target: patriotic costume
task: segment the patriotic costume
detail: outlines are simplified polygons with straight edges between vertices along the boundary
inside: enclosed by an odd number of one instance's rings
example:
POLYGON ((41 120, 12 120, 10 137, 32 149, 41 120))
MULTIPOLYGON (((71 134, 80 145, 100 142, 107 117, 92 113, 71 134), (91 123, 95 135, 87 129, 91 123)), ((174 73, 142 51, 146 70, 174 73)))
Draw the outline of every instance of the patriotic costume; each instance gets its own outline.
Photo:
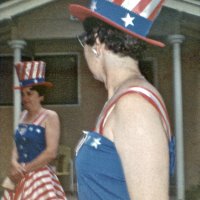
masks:
MULTIPOLYGON (((14 191, 5 191, 2 200, 66 200, 65 194, 59 181, 55 173, 50 166, 45 166, 39 169, 25 174, 21 181, 17 184, 14 191)), ((47 117, 46 110, 40 114, 36 120, 31 124, 19 123, 18 127, 15 134, 15 139, 18 155, 19 156, 18 161, 20 163, 26 163, 31 161, 37 157, 46 147, 45 136, 45 128, 41 126, 42 121, 47 117)), ((25 111, 21 119, 22 122, 24 118, 28 112, 25 111)))
MULTIPOLYGON (((137 93, 152 104, 159 113, 169 142, 170 166, 171 171, 173 171, 174 163, 174 139, 171 135, 170 126, 165 106, 159 98, 153 93, 145 88, 137 87, 132 87, 123 91, 104 107, 102 114, 94 131, 90 132, 85 132, 85 135, 78 145, 76 151, 76 157, 75 161, 78 187, 78 192, 79 200, 130 200, 123 169, 117 150, 114 143, 105 137, 103 136, 104 130, 104 125, 109 115, 115 106, 119 98, 130 93, 137 93)), ((91 0, 90 8, 75 4, 69 5, 69 10, 72 15, 82 21, 87 20, 88 19, 88 27, 90 22, 89 18, 96 18, 121 31, 128 34, 134 38, 142 40, 150 44, 161 47, 165 46, 163 43, 149 38, 147 36, 153 23, 161 9, 164 2, 164 0, 91 0)), ((105 50, 100 48, 103 53, 99 57, 91 58, 91 63, 88 63, 90 68, 93 67, 89 65, 96 59, 99 59, 101 64, 99 64, 103 72, 100 72, 94 69, 93 75, 99 75, 101 79, 108 87, 108 92, 112 93, 118 83, 119 88, 123 83, 122 81, 130 81, 131 74, 134 82, 134 75, 140 74, 134 65, 135 72, 129 71, 123 68, 126 62, 130 64, 129 60, 127 61, 126 53, 113 47, 109 48, 109 45, 112 46, 112 42, 100 31, 106 27, 102 27, 94 26, 95 29, 89 30, 85 29, 89 40, 91 35, 93 36, 95 41, 91 41, 91 44, 86 42, 90 47, 98 50, 98 45, 105 44, 105 50), (105 59, 114 59, 113 53, 114 54, 119 57, 120 65, 116 64, 119 70, 123 72, 130 72, 130 76, 124 73, 119 81, 113 81, 113 77, 117 79, 116 73, 110 73, 110 69, 108 65, 111 61, 103 63, 105 59), (111 55, 103 54, 107 49, 111 51, 111 55)), ((87 49, 85 49, 86 58, 90 61, 89 52, 87 56, 87 49)), ((119 41, 119 47, 122 43, 124 45, 126 41, 119 41)), ((126 39, 122 40, 128 40, 125 34, 126 39)), ((127 66, 128 69, 132 67, 127 66)), ((110 31, 109 29, 105 31, 110 31)))
MULTIPOLYGON (((9 190, 5 190, 2 200, 65 200, 67 199, 64 192, 62 187, 55 173, 51 167, 46 165, 33 171, 25 173, 21 180, 15 186, 13 183, 14 189, 11 189, 11 187, 4 187, 9 190)), ((30 123, 24 123, 26 117, 29 111, 28 110, 24 110, 14 136, 17 152, 18 158, 18 162, 23 165, 32 161, 38 157, 46 148, 46 143, 45 128, 41 125, 44 120, 48 118, 47 110, 43 108, 43 111, 39 113, 35 120, 30 123)), ((22 90, 27 87, 32 87, 38 85, 48 87, 52 87, 52 83, 45 81, 45 68, 46 64, 42 61, 28 61, 26 62, 20 62, 15 65, 19 81, 19 86, 15 87, 15 89, 20 89, 22 90)), ((12 183, 10 179, 8 183, 12 183)))
POLYGON ((174 139, 171 134, 170 126, 167 113, 165 107, 159 98, 154 94, 150 91, 144 88, 138 87, 131 87, 117 96, 109 105, 104 108, 102 117, 98 127, 96 127, 95 131, 89 132, 85 132, 84 138, 82 139, 77 147, 76 154, 76 171, 78 183, 78 190, 79 200, 112 200, 110 199, 119 200, 130 200, 129 195, 127 189, 126 183, 121 162, 114 143, 102 135, 105 122, 112 110, 116 104, 118 99, 125 95, 132 93, 136 93, 139 94, 152 104, 159 113, 163 123, 163 127, 165 128, 166 134, 169 140, 170 158, 170 170, 173 174, 174 166, 175 154, 174 147, 174 139))

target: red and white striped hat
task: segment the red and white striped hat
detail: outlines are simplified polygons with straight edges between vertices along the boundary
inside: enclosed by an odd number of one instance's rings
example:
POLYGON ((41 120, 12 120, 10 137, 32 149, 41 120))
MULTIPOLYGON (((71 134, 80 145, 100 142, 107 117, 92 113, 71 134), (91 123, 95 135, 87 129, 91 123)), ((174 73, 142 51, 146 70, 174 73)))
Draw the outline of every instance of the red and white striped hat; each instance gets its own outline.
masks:
POLYGON ((47 87, 51 87, 54 85, 50 82, 46 82, 45 79, 45 71, 46 63, 42 61, 28 61, 26 62, 20 62, 15 65, 16 70, 18 77, 20 85, 20 86, 15 87, 15 89, 20 89, 26 87, 30 87, 36 85, 43 85, 47 87))
POLYGON ((159 13, 165 0, 92 0, 89 8, 80 5, 74 4, 69 4, 69 10, 71 14, 77 18, 82 21, 89 17, 95 17, 135 37, 143 40, 149 43, 157 46, 164 47, 165 45, 161 42, 148 38, 147 39, 147 34, 148 34, 153 23, 153 22, 159 13))

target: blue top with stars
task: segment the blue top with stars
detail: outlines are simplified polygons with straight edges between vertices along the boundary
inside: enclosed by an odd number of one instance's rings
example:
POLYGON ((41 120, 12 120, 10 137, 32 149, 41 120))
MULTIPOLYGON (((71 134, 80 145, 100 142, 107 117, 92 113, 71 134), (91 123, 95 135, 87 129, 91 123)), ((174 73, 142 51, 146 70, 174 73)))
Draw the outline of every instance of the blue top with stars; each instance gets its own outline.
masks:
POLYGON ((78 156, 76 158, 76 173, 78 181, 78 190, 79 200, 130 200, 128 193, 123 172, 120 159, 118 155, 114 144, 109 140, 96 132, 88 132, 80 143, 84 143, 79 150, 79 145, 77 148, 78 152, 78 156))
POLYGON ((37 123, 29 124, 20 123, 18 126, 18 127, 15 134, 15 141, 17 149, 18 155, 18 162, 21 163, 26 163, 31 161, 37 157, 46 147, 45 134, 45 128, 41 126, 41 125, 37 123))

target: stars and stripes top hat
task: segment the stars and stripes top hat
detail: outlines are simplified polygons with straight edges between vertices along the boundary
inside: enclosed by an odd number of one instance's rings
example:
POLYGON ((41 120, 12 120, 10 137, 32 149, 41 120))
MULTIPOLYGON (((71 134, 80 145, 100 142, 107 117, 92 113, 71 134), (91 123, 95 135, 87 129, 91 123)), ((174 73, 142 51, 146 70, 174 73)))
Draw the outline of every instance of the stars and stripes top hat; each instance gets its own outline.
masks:
POLYGON ((88 17, 95 17, 135 37, 145 41, 153 45, 164 47, 165 45, 161 42, 148 38, 147 39, 147 34, 148 34, 153 23, 160 11, 165 0, 92 0, 89 8, 80 5, 74 4, 69 4, 69 10, 72 15, 82 21, 88 17))
POLYGON ((26 87, 30 87, 36 85, 43 85, 47 87, 51 87, 54 85, 50 82, 46 82, 45 79, 45 71, 46 63, 42 61, 28 61, 26 62, 22 62, 16 63, 16 65, 15 66, 19 81, 20 86, 16 86, 15 89, 20 89, 26 87))

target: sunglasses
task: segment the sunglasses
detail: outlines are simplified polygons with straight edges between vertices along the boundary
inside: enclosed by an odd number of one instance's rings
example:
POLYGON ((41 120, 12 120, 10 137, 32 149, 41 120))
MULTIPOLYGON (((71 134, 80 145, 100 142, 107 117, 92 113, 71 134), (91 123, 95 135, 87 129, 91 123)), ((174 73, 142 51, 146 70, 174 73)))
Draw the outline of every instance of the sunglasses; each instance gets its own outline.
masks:
POLYGON ((84 45, 85 47, 87 36, 86 38, 86 33, 85 32, 83 33, 82 34, 77 36, 77 38, 81 46, 84 48, 84 45))

